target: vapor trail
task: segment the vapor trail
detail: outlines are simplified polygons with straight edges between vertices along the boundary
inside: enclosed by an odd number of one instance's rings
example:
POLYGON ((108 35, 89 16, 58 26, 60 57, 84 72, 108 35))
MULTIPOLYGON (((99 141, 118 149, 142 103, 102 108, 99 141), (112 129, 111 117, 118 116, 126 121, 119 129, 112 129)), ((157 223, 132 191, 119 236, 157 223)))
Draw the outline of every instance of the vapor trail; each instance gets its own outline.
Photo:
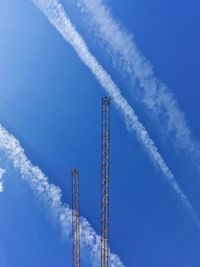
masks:
POLYGON ((124 119, 126 125, 130 130, 135 132, 138 139, 143 145, 150 158, 153 162, 161 171, 164 175, 168 184, 172 187, 176 194, 180 199, 183 205, 188 211, 195 221, 200 225, 200 222, 196 212, 183 192, 177 183, 173 174, 161 156, 158 150, 153 141, 144 127, 139 121, 137 116, 132 108, 121 94, 119 89, 110 76, 103 68, 89 50, 85 42, 72 24, 66 13, 64 9, 58 0, 32 0, 33 3, 45 14, 49 21, 60 33, 63 37, 73 48, 76 52, 82 62, 88 67, 95 77, 100 84, 112 98, 115 105, 120 111, 124 119))
POLYGON ((172 135, 175 142, 175 146, 184 151, 191 157, 199 162, 200 160, 200 146, 198 142, 194 137, 183 112, 182 111, 172 91, 162 82, 158 79, 154 73, 153 66, 144 56, 139 50, 133 36, 127 32, 113 16, 109 8, 105 5, 103 0, 75 0, 82 13, 86 15, 87 21, 91 27, 96 36, 108 51, 112 58, 114 64, 122 74, 129 78, 129 79, 134 87, 136 82, 138 86, 139 84, 142 101, 147 109, 149 114, 158 122, 163 131, 170 136, 172 135))
MULTIPOLYGON (((41 200, 43 200, 53 216, 59 224, 63 234, 69 238, 71 237, 71 210, 68 205, 63 204, 61 200, 62 196, 60 188, 54 185, 49 183, 48 179, 42 171, 38 167, 33 165, 26 155, 18 140, 10 134, 0 125, 0 149, 10 161, 14 167, 20 174, 23 179, 29 184, 32 189, 41 200)), ((89 255, 89 257, 94 266, 99 266, 100 239, 100 238, 93 229, 85 218, 81 218, 81 246, 85 254, 89 255)), ((112 267, 125 267, 117 255, 110 253, 110 262, 112 267)))

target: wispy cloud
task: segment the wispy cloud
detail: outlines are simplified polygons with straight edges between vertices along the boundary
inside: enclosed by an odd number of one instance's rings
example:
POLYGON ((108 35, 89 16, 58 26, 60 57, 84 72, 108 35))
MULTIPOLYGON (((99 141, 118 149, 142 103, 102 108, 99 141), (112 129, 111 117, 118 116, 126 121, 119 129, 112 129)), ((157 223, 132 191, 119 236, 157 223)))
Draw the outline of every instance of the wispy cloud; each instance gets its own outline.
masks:
POLYGON ((160 125, 164 132, 170 136, 173 136, 175 147, 184 151, 199 162, 200 158, 200 146, 198 142, 194 137, 183 112, 182 111, 172 91, 162 82, 158 79, 154 73, 153 66, 139 50, 135 41, 132 35, 128 33, 126 29, 114 18, 109 8, 105 5, 103 0, 75 0, 82 13, 86 15, 87 21, 91 27, 96 36, 105 47, 111 56, 114 64, 122 74, 128 77, 134 88, 136 81, 140 90, 140 94, 143 102, 148 111, 151 111, 151 117, 155 119, 160 125))
POLYGON ((5 173, 5 170, 0 168, 0 192, 1 194, 4 190, 4 184, 3 177, 5 173))
POLYGON ((170 186, 174 191, 184 206, 195 221, 200 225, 199 219, 196 212, 191 204, 179 186, 173 174, 163 159, 153 141, 150 137, 144 126, 139 122, 138 118, 133 109, 122 95, 119 89, 110 76, 99 63, 89 50, 85 42, 81 36, 72 24, 65 11, 61 4, 56 0, 32 0, 33 3, 45 14, 49 21, 60 33, 63 37, 73 48, 76 52, 80 59, 90 70, 99 83, 112 98, 113 102, 122 115, 124 119, 126 125, 129 130, 134 132, 148 154, 153 163, 160 169, 167 181, 170 186))
MULTIPOLYGON (((48 179, 42 171, 38 167, 33 165, 26 155, 18 140, 10 134, 0 125, 0 149, 10 161, 14 167, 20 174, 23 179, 27 182, 38 197, 43 200, 46 205, 49 209, 51 213, 58 223, 64 236, 70 239, 71 235, 71 209, 61 201, 62 196, 60 188, 54 185, 55 184, 50 184, 48 179)), ((81 218, 81 246, 85 254, 89 255, 88 261, 89 260, 93 262, 93 266, 99 266, 100 237, 96 233, 89 223, 85 218, 81 218)), ((117 255, 111 253, 110 258, 111 266, 124 267, 123 263, 122 263, 117 255)))

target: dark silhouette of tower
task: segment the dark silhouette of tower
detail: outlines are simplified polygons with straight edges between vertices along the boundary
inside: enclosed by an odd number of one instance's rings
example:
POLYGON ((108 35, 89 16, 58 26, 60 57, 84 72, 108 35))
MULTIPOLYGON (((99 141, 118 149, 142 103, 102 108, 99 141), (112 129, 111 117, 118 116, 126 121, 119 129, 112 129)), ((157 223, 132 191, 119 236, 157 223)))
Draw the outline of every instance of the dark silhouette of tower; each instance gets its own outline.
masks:
POLYGON ((75 169, 72 172, 72 255, 73 267, 80 267, 80 207, 79 188, 79 171, 75 169))
POLYGON ((108 97, 103 97, 102 100, 102 141, 101 164, 101 267, 108 267, 109 257, 109 186, 110 164, 110 98, 108 97))

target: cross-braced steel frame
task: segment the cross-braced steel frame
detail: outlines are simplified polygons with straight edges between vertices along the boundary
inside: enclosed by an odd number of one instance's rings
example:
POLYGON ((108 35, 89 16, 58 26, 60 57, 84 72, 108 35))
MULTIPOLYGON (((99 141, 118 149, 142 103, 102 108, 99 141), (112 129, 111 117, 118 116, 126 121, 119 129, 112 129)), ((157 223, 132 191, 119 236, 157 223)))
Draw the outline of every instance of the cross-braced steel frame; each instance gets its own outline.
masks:
POLYGON ((75 169, 72 172, 72 255, 73 267, 80 267, 80 207, 79 188, 79 171, 75 169))
POLYGON ((110 165, 110 98, 108 97, 103 97, 102 100, 102 143, 101 166, 101 267, 108 267, 109 259, 109 187, 110 165))

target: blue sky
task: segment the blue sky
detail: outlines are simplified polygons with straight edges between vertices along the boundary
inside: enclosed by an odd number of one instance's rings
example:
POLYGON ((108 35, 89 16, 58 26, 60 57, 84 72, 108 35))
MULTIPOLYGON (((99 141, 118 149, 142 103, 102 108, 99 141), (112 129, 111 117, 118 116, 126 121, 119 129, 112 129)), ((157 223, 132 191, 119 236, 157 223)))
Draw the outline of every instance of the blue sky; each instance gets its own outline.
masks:
MULTIPOLYGON (((70 170, 75 167, 79 168, 81 173, 81 215, 87 219, 98 234, 100 233, 100 132, 101 107, 100 98, 106 94, 104 90, 86 66, 81 62, 73 48, 67 43, 31 1, 23 0, 12 1, 0 0, 0 78, 0 122, 7 131, 19 140, 29 160, 46 174, 50 182, 61 188, 63 203, 71 204, 71 191, 70 170)), ((112 103, 111 117, 112 119, 111 134, 110 245, 112 251, 118 255, 125 266, 150 267, 199 267, 200 263, 199 249, 200 241, 200 228, 168 183, 159 168, 150 159, 142 143, 138 141, 134 131, 128 131, 124 123, 123 116, 112 103)), ((200 111, 199 98, 200 79, 198 73, 200 65, 199 38, 200 19, 198 13, 200 6, 199 1, 155 1, 135 0, 113 1, 101 1, 112 10, 112 14, 134 38, 141 53, 153 64, 155 73, 172 91, 186 117, 195 139, 200 140, 200 127, 198 116, 200 111)), ((71 244, 69 239, 63 238, 59 225, 45 204, 22 178, 19 170, 15 168, 3 149, 0 147, 1 168, 5 169, 4 180, 4 192, 0 194, 0 267, 43 267, 71 266, 71 244)), ((111 76, 135 111, 155 143, 167 165, 173 173, 179 185, 200 217, 199 199, 200 177, 198 153, 191 153, 189 148, 184 151, 171 133, 168 134, 164 127, 166 123, 163 117, 156 119, 156 115, 148 110, 142 100, 137 82, 133 85, 128 77, 112 63, 112 52, 98 35, 94 28, 73 1, 61 1, 67 14, 78 31, 85 40, 90 50, 104 68, 111 76)), ((82 266, 98 266, 98 262, 92 263, 83 256, 82 266)), ((86 255, 83 248, 82 255, 86 255)))

